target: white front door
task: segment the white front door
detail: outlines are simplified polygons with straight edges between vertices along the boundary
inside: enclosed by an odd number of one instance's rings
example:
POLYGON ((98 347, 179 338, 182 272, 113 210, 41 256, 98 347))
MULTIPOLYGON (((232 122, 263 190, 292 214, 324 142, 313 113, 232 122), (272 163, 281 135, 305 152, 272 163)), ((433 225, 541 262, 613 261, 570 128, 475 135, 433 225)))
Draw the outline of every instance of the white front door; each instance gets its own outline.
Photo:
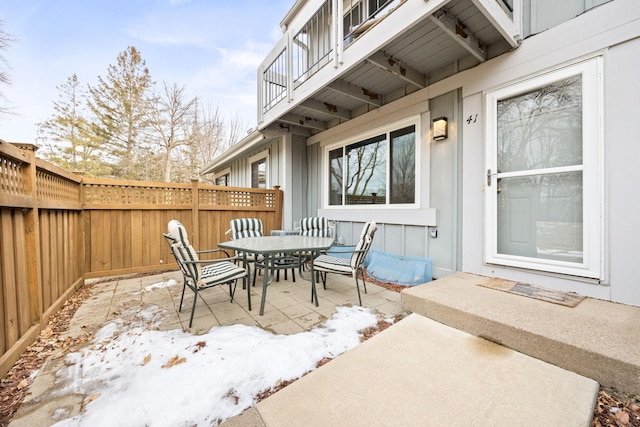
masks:
POLYGON ((485 256, 486 262, 598 278, 601 273, 601 198, 599 161, 600 141, 600 121, 599 61, 592 60, 505 87, 487 94, 487 106, 489 121, 486 188, 486 235, 485 256))

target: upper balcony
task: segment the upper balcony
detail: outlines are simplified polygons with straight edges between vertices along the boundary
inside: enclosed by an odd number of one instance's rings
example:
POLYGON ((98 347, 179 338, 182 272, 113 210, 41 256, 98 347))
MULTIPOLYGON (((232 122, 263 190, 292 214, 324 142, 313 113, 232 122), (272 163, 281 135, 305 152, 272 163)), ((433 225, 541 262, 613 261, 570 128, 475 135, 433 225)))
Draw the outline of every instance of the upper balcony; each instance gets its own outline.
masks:
POLYGON ((258 123, 261 130, 294 127, 295 132, 308 135, 323 131, 409 94, 456 73, 474 66, 517 47, 521 38, 520 0, 298 0, 281 23, 285 34, 258 68, 258 123))

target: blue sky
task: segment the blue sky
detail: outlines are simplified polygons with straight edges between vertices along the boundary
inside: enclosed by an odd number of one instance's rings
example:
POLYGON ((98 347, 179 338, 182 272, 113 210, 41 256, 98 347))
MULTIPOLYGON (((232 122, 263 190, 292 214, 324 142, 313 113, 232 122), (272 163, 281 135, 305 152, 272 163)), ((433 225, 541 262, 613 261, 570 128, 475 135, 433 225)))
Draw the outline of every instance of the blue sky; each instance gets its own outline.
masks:
POLYGON ((219 107, 222 116, 227 122, 237 117, 249 127, 256 126, 256 68, 283 34, 278 24, 296 0, 6 0, 0 1, 0 18, 3 22, 2 28, 15 39, 10 48, 3 53, 10 67, 11 85, 0 88, 16 115, 0 118, 0 138, 8 141, 35 142, 37 124, 49 118, 53 112, 53 103, 60 92, 55 88, 75 73, 83 84, 95 84, 98 76, 106 76, 108 65, 116 63, 117 55, 133 45, 139 50, 149 69, 152 77, 159 85, 163 81, 185 85, 188 95, 199 95, 204 102, 219 107))

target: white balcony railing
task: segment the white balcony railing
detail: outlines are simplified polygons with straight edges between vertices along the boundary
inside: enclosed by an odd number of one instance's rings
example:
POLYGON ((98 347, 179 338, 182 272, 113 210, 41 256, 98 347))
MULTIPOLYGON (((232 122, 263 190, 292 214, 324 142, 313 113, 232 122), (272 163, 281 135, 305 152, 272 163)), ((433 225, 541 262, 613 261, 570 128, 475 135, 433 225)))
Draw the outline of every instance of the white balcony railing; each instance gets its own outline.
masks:
MULTIPOLYGON (((291 19, 285 18, 286 32, 258 69, 258 124, 264 123, 265 118, 273 114, 272 110, 284 100, 291 102, 300 89, 307 94, 301 86, 328 64, 333 63, 335 68, 352 66, 354 61, 373 54, 365 48, 356 47, 356 41, 372 30, 393 15, 392 23, 376 33, 373 43, 381 43, 381 32, 400 31, 417 23, 420 18, 432 14, 446 4, 449 0, 325 0, 315 0, 302 3, 291 15, 291 19)), ((519 8, 513 8, 522 0, 470 0, 514 48, 521 41, 519 26, 519 8)), ((455 36, 456 20, 447 30, 455 36)), ((468 38, 461 38, 461 44, 468 43, 468 38)), ((327 83, 332 78, 323 76, 327 83)))
POLYGON ((332 51, 332 30, 334 26, 332 14, 332 2, 326 1, 322 6, 297 34, 293 38, 292 50, 293 70, 293 79, 296 84, 300 81, 303 81, 312 75, 328 62, 332 51))

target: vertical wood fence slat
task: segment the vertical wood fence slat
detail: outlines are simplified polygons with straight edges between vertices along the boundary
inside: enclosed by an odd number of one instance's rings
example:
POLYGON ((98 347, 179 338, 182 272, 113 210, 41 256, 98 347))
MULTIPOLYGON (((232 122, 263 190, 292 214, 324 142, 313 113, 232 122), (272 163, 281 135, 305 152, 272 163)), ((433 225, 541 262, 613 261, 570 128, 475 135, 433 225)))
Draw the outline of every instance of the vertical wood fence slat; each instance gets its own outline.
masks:
MULTIPOLYGON (((15 274, 16 288, 17 318, 18 332, 19 336, 23 336, 27 331, 31 325, 31 304, 29 296, 30 285, 28 281, 27 258, 25 239, 21 238, 20 234, 25 234, 25 228, 24 214, 20 211, 16 211, 14 217, 14 228, 15 274)), ((33 319, 38 319, 40 312, 34 314, 33 319)))
POLYGON ((28 303, 28 315, 25 314, 25 324, 21 334, 24 335, 32 324, 40 321, 43 313, 42 296, 40 284, 41 270, 41 258, 39 216, 39 206, 37 186, 36 147, 31 145, 22 151, 28 154, 30 165, 25 176, 25 191, 29 192, 37 197, 32 197, 32 208, 24 211, 24 260, 26 264, 24 269, 18 268, 25 273, 24 279, 27 286, 23 287, 25 295, 27 299, 22 303, 28 303))
POLYGON ((15 246, 13 228, 13 210, 7 210, 2 212, 1 220, 2 224, 2 246, 1 250, 3 261, 3 277, 4 287, 2 291, 4 310, 4 317, 3 321, 4 327, 4 340, 8 348, 15 344, 18 338, 17 306, 16 285, 15 270, 9 268, 15 264, 15 254, 14 250, 15 246))
POLYGON ((51 240, 50 235, 50 215, 46 214, 42 214, 40 218, 40 225, 39 223, 41 244, 40 243, 41 253, 41 261, 42 265, 41 270, 41 282, 42 305, 41 310, 44 311, 44 308, 50 306, 54 300, 52 296, 51 289, 51 252, 49 246, 51 240))

